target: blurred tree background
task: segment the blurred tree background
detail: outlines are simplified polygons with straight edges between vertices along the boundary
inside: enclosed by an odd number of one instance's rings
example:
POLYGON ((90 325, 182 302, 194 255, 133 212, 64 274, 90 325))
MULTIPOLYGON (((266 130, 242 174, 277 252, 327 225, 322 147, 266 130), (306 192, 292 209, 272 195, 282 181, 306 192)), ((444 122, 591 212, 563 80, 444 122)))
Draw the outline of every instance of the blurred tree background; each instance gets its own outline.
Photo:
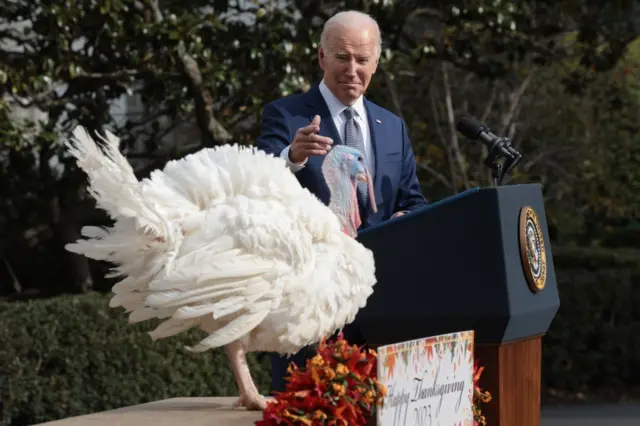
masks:
POLYGON ((185 3, 173 0, 0 0, 0 296, 9 301, 108 290, 111 284, 102 278, 107 266, 64 251, 64 244, 79 238, 81 226, 108 222, 85 192, 85 178, 65 153, 64 141, 78 123, 100 132, 107 128, 123 139, 122 148, 140 177, 174 159, 208 146, 230 142, 251 144, 258 135, 262 105, 281 96, 308 89, 321 78, 315 52, 324 21, 337 10, 360 9, 377 18, 383 34, 382 59, 367 96, 406 119, 419 167, 419 175, 427 199, 437 200, 470 187, 490 184, 490 175, 482 163, 484 148, 461 137, 454 129, 456 117, 470 113, 491 126, 496 134, 509 136, 525 158, 506 183, 542 183, 553 244, 560 251, 572 247, 599 253, 637 247, 640 242, 640 80, 639 2, 616 0, 519 1, 483 0, 420 1, 404 0, 195 0, 185 3))
POLYGON ((77 123, 97 130, 110 129, 123 139, 123 148, 141 177, 170 160, 209 146, 231 141, 250 144, 257 135, 262 104, 281 96, 306 89, 321 78, 315 54, 323 22, 337 9, 352 8, 368 11, 379 21, 384 37, 382 61, 368 96, 403 117, 408 124, 426 196, 433 201, 472 186, 489 184, 490 175, 482 164, 483 148, 464 140, 453 130, 456 117, 467 112, 488 123, 499 134, 510 136, 525 158, 507 183, 542 182, 554 243, 604 246, 618 241, 621 231, 632 245, 640 197, 639 93, 636 1, 509 2, 497 1, 432 2, 428 8, 418 1, 229 1, 217 0, 189 2, 137 0, 19 1, 2 0, 0 23, 0 174, 1 178, 0 243, 2 295, 44 295, 107 289, 109 283, 101 282, 102 268, 63 250, 64 244, 78 238, 81 226, 104 220, 84 191, 84 176, 69 159, 62 144, 77 123))

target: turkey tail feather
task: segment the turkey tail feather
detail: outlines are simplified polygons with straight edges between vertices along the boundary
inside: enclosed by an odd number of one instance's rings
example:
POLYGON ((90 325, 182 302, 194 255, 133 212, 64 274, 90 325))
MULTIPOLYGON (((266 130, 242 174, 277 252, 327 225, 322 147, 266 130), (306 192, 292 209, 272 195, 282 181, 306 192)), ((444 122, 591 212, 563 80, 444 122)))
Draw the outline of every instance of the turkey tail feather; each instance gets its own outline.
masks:
POLYGON ((79 167, 87 174, 89 182, 88 192, 95 198, 97 206, 106 211, 113 218, 126 217, 135 218, 139 226, 158 235, 166 235, 166 229, 167 223, 144 195, 132 168, 125 157, 119 152, 119 138, 105 130, 105 137, 97 135, 104 143, 102 151, 83 126, 77 126, 73 131, 73 138, 65 143, 70 152, 75 158, 79 167))
MULTIPOLYGON (((172 261, 176 256, 183 238, 181 231, 172 224, 167 214, 154 203, 153 198, 145 193, 132 168, 125 157, 119 152, 119 139, 107 130, 104 137, 97 135, 104 142, 101 147, 95 142, 84 127, 78 125, 73 131, 73 137, 65 144, 81 169, 86 173, 88 180, 88 191, 94 198, 98 207, 106 211, 116 222, 112 228, 105 229, 89 226, 82 228, 83 239, 65 245, 66 250, 97 260, 109 261, 118 265, 115 269, 116 275, 128 275, 127 285, 138 290, 144 289, 161 271, 170 272, 172 261)), ((124 300, 111 301, 132 309, 138 306, 138 295, 120 297, 124 300)))

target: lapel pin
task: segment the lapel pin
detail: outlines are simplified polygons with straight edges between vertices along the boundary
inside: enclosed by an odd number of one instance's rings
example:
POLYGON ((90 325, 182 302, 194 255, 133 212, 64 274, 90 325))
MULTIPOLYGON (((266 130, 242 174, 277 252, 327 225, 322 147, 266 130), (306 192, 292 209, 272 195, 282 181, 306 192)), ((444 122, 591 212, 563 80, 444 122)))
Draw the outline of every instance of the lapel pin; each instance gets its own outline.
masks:
POLYGON ((383 122, 381 120, 377 119, 375 120, 376 122, 381 124, 383 122))

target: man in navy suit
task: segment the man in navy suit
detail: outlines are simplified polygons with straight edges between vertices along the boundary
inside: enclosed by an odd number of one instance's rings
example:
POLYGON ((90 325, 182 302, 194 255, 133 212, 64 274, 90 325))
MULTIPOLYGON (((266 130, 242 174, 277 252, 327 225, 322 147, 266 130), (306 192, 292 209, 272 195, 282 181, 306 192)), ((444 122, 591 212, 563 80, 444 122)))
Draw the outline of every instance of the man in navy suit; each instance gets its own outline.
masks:
MULTIPOLYGON (((426 205, 416 174, 416 163, 404 121, 393 113, 371 102, 363 96, 377 68, 381 51, 381 39, 379 27, 371 17, 361 12, 348 11, 338 13, 325 23, 318 52, 318 60, 324 75, 321 83, 305 93, 286 97, 266 105, 263 110, 262 133, 256 145, 261 149, 284 159, 301 184, 312 192, 325 204, 329 205, 329 191, 322 174, 321 166, 325 155, 333 144, 346 143, 348 126, 351 126, 348 135, 356 134, 373 181, 377 212, 373 213, 367 203, 360 204, 361 230, 426 205), (349 107, 349 115, 344 114, 349 107)), ((308 348, 290 359, 274 355, 272 359, 272 390, 283 391, 287 365, 292 361, 301 366, 314 349, 308 348)), ((358 336, 348 336, 346 328, 344 336, 354 344, 358 336)), ((348 136, 349 141, 353 141, 356 136, 348 136)))

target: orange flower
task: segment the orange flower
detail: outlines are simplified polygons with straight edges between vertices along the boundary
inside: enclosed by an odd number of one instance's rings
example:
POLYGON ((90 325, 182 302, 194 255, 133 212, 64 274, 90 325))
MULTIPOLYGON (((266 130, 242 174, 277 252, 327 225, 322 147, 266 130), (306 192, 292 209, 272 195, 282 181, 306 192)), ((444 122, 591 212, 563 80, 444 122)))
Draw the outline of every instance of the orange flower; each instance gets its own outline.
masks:
POLYGON ((315 355, 311 360, 311 365, 317 367, 322 367, 324 364, 324 360, 322 356, 320 355, 315 355))
POLYGON ((305 425, 310 426, 312 425, 312 421, 308 419, 307 419, 302 416, 291 414, 289 410, 285 409, 284 416, 293 420, 302 422, 305 425))
POLYGON ((387 388, 386 386, 381 384, 378 390, 378 392, 380 400, 387 396, 387 388))
POLYGON ((319 410, 314 411, 313 420, 318 420, 322 421, 327 419, 327 416, 323 411, 319 410))
POLYGON ((332 386, 333 391, 340 397, 344 395, 345 393, 345 386, 337 383, 333 383, 332 386))
POLYGON ((368 405, 372 404, 374 395, 372 391, 368 391, 363 395, 361 397, 362 402, 368 405))
POLYGON ((325 376, 329 381, 333 380, 336 376, 336 372, 332 368, 328 367, 324 369, 325 376))
POLYGON ((269 402, 263 413, 263 419, 255 423, 259 426, 294 425, 317 426, 364 426, 373 414, 377 403, 382 402, 382 397, 386 392, 386 388, 377 381, 375 368, 377 356, 374 351, 363 351, 355 345, 349 346, 341 334, 336 341, 329 343, 325 340, 319 343, 317 355, 306 362, 306 368, 302 370, 292 365, 288 370, 289 375, 285 392, 275 393, 275 400, 269 402), (341 377, 339 383, 332 381, 337 377, 341 377))
POLYGON ((349 372, 349 371, 345 365, 340 363, 339 363, 336 368, 336 373, 341 376, 344 376, 348 374, 349 372))

